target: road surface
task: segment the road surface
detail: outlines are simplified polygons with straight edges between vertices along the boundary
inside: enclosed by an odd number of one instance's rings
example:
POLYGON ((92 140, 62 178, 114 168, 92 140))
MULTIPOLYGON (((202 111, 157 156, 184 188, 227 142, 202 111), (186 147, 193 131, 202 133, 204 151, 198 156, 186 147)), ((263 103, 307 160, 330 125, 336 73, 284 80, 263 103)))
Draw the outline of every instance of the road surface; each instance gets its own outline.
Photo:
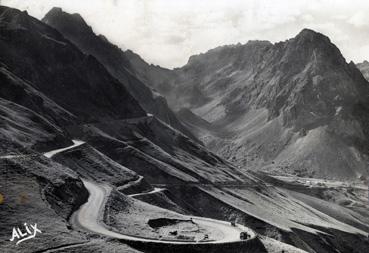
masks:
POLYGON ((199 225, 210 227, 216 230, 220 230, 224 235, 223 239, 203 242, 194 242, 163 240, 154 239, 139 237, 117 233, 110 230, 102 223, 102 214, 104 210, 105 199, 109 195, 111 190, 110 186, 98 184, 86 180, 82 180, 90 195, 87 202, 83 205, 72 215, 72 222, 89 231, 107 236, 130 241, 135 241, 148 242, 162 244, 219 244, 233 242, 241 242, 240 233, 244 231, 248 233, 251 236, 249 240, 254 238, 256 236, 253 231, 243 226, 238 224, 234 227, 227 222, 207 218, 197 217, 190 217, 193 221, 199 225))
MULTIPOLYGON (((85 143, 85 142, 77 140, 72 140, 73 144, 73 145, 63 148, 50 151, 43 154, 45 157, 50 158, 51 158, 58 153, 71 149, 75 147, 77 147, 85 143)), ((0 156, 0 159, 6 159, 21 158, 30 156, 35 154, 19 154, 15 155, 10 155, 0 156)))
POLYGON ((306 186, 317 187, 322 187, 326 188, 326 187, 347 188, 354 188, 358 189, 367 190, 367 186, 364 184, 353 183, 335 180, 328 180, 316 178, 311 178, 292 176, 284 176, 270 175, 273 177, 280 180, 291 183, 298 183, 306 186))
POLYGON ((117 191, 120 191, 131 187, 135 185, 138 185, 143 180, 143 176, 139 176, 137 180, 133 181, 131 181, 123 185, 116 188, 117 191))
POLYGON ((6 155, 4 156, 0 156, 0 159, 6 159, 21 158, 26 156, 28 155, 6 155))
POLYGON ((165 188, 159 188, 155 187, 152 191, 148 192, 139 193, 135 194, 128 195, 128 196, 133 197, 141 196, 145 195, 149 195, 161 192, 167 189, 165 188))
POLYGON ((54 150, 44 153, 44 156, 48 157, 46 158, 51 158, 58 153, 68 150, 81 145, 85 143, 85 142, 77 140, 71 140, 73 141, 73 145, 69 146, 68 147, 54 150))

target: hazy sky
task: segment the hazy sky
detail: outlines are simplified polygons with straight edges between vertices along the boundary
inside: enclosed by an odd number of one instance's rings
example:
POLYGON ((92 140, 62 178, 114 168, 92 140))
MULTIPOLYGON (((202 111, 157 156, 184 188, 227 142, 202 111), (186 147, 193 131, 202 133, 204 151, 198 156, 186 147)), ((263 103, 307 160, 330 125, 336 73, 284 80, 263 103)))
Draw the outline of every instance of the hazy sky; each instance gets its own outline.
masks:
POLYGON ((224 44, 245 43, 249 40, 255 39, 268 40, 275 42, 287 39, 294 36, 305 27, 310 28, 328 35, 331 39, 341 50, 346 59, 358 62, 369 58, 369 0, 217 0, 0 0, 1 4, 27 10, 29 14, 41 19, 52 6, 62 7, 65 11, 73 13, 79 12, 93 28, 95 32, 103 34, 111 41, 124 49, 131 49, 142 56, 147 62, 167 67, 177 67, 185 64, 190 56, 224 44))

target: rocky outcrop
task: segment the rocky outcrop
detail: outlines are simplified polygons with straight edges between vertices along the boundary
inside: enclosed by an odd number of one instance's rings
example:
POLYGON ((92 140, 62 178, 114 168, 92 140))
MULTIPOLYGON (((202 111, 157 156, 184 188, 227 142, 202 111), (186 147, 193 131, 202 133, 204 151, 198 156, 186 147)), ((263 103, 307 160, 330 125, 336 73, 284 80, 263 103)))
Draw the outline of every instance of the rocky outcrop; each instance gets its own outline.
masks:
POLYGON ((369 81, 369 62, 367 61, 363 61, 365 62, 359 63, 357 65, 358 69, 362 72, 363 76, 369 81))

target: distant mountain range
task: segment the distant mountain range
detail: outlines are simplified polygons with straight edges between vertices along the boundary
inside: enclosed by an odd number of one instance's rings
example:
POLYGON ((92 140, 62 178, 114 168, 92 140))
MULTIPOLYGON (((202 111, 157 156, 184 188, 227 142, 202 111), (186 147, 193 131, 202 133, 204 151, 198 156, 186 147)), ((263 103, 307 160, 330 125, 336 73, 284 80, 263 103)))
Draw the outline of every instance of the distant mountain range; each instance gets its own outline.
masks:
MULTIPOLYGON (((185 66, 171 71, 143 63, 137 56, 130 56, 132 67, 150 69, 141 73, 142 79, 166 96, 172 108, 179 110, 179 117, 209 148, 223 157, 237 164, 242 168, 253 170, 260 169, 271 172, 340 179, 356 179, 368 176, 368 130, 369 87, 367 82, 353 63, 347 63, 337 47, 325 36, 312 30, 304 29, 295 38, 275 44, 265 41, 251 41, 244 45, 239 44, 215 48, 203 54, 192 56, 185 66), (185 115, 182 108, 188 111, 185 115)), ((367 64, 363 63, 361 69, 365 71, 367 64)))

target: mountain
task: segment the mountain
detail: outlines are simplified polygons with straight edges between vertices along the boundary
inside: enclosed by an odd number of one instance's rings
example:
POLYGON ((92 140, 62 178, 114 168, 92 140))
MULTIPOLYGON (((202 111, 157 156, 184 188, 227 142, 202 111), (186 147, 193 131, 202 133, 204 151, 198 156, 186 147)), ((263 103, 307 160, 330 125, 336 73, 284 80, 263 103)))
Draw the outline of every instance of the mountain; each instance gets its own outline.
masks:
POLYGON ((126 53, 116 46, 111 43, 102 35, 96 35, 79 14, 70 14, 65 12, 60 8, 52 8, 45 16, 42 20, 45 23, 56 29, 77 46, 82 52, 95 57, 104 65, 111 75, 118 79, 147 112, 152 114, 186 135, 196 140, 192 133, 187 129, 183 125, 169 107, 164 97, 157 92, 153 91, 135 76, 135 71, 127 58, 126 53))
POLYGON ((29 83, 59 105, 81 119, 92 121, 96 121, 104 119, 122 118, 143 116, 145 113, 121 83, 111 76, 101 64, 94 57, 81 53, 77 48, 54 29, 30 17, 25 13, 2 7, 0 8, 2 24, 0 45, 2 49, 0 53, 0 60, 10 72, 29 83), (24 41, 30 42, 25 45, 24 41))
POLYGON ((167 88, 159 91, 166 95, 171 106, 179 110, 183 107, 212 124, 212 129, 205 127, 197 136, 205 142, 208 147, 225 158, 247 169, 260 169, 281 173, 288 173, 336 179, 354 179, 367 176, 368 152, 368 105, 369 85, 360 72, 352 62, 348 64, 336 46, 326 36, 305 28, 294 38, 274 44, 266 41, 251 41, 243 45, 239 44, 215 48, 205 53, 191 57, 186 65, 172 72, 177 76, 168 83, 167 88))
POLYGON ((16 104, 2 98, 0 98, 0 115, 1 121, 0 138, 1 142, 0 147, 0 153, 3 155, 15 155, 20 151, 27 152, 26 150, 30 148, 40 151, 66 146, 71 143, 69 140, 68 135, 64 133, 61 129, 41 116, 26 108, 16 104))
POLYGON ((149 64, 142 59, 141 56, 129 49, 125 51, 126 57, 132 67, 132 69, 138 78, 144 82, 148 84, 153 88, 158 91, 162 94, 167 95, 166 90, 170 87, 166 84, 171 81, 175 78, 176 74, 172 71, 168 69, 161 67, 157 65, 149 64))
POLYGON ((37 112, 50 121, 56 124, 62 125, 67 124, 65 125, 72 124, 76 120, 76 116, 71 113, 67 111, 63 108, 50 99, 41 92, 32 87, 30 83, 23 79, 10 72, 6 65, 0 62, 0 80, 2 85, 0 89, 0 93, 1 97, 7 100, 15 102, 22 106, 37 112))
POLYGON ((362 72, 363 76, 369 81, 369 63, 368 61, 364 61, 364 62, 357 64, 358 69, 362 72))
MULTIPOLYGON (((367 238, 369 230, 367 188, 359 184, 348 185, 344 182, 301 178, 291 180, 237 167, 153 115, 148 115, 121 81, 115 78, 99 59, 85 53, 55 29, 21 11, 1 6, 0 11, 0 44, 4 49, 0 53, 0 217, 4 217, 0 234, 0 248, 8 252, 153 252, 184 252, 196 241, 187 234, 195 235, 203 241, 207 236, 211 243, 204 242, 196 251, 210 252, 250 252, 250 246, 255 247, 251 252, 276 252, 280 251, 303 252, 366 252, 369 245, 367 238), (9 240, 12 227, 23 227, 25 222, 38 225, 42 233, 19 245, 9 240), (251 235, 255 232, 259 236, 240 241, 240 226, 247 226, 251 235), (205 225, 201 224, 196 216, 207 217, 205 225), (236 221, 239 225, 232 226, 230 221, 236 221), (178 241, 184 242, 184 246, 178 246, 178 241), (229 222, 219 222, 211 219, 218 219, 229 222), (147 237, 153 241, 146 244, 147 237), (234 236, 227 234, 230 229, 234 236)), ((219 138, 231 138, 232 131, 222 133, 223 126, 205 118, 193 108, 179 110, 180 117, 189 121, 185 126, 202 129, 201 135, 211 133, 219 138)), ((255 120, 246 127, 257 126, 258 111, 254 111, 255 120)))

